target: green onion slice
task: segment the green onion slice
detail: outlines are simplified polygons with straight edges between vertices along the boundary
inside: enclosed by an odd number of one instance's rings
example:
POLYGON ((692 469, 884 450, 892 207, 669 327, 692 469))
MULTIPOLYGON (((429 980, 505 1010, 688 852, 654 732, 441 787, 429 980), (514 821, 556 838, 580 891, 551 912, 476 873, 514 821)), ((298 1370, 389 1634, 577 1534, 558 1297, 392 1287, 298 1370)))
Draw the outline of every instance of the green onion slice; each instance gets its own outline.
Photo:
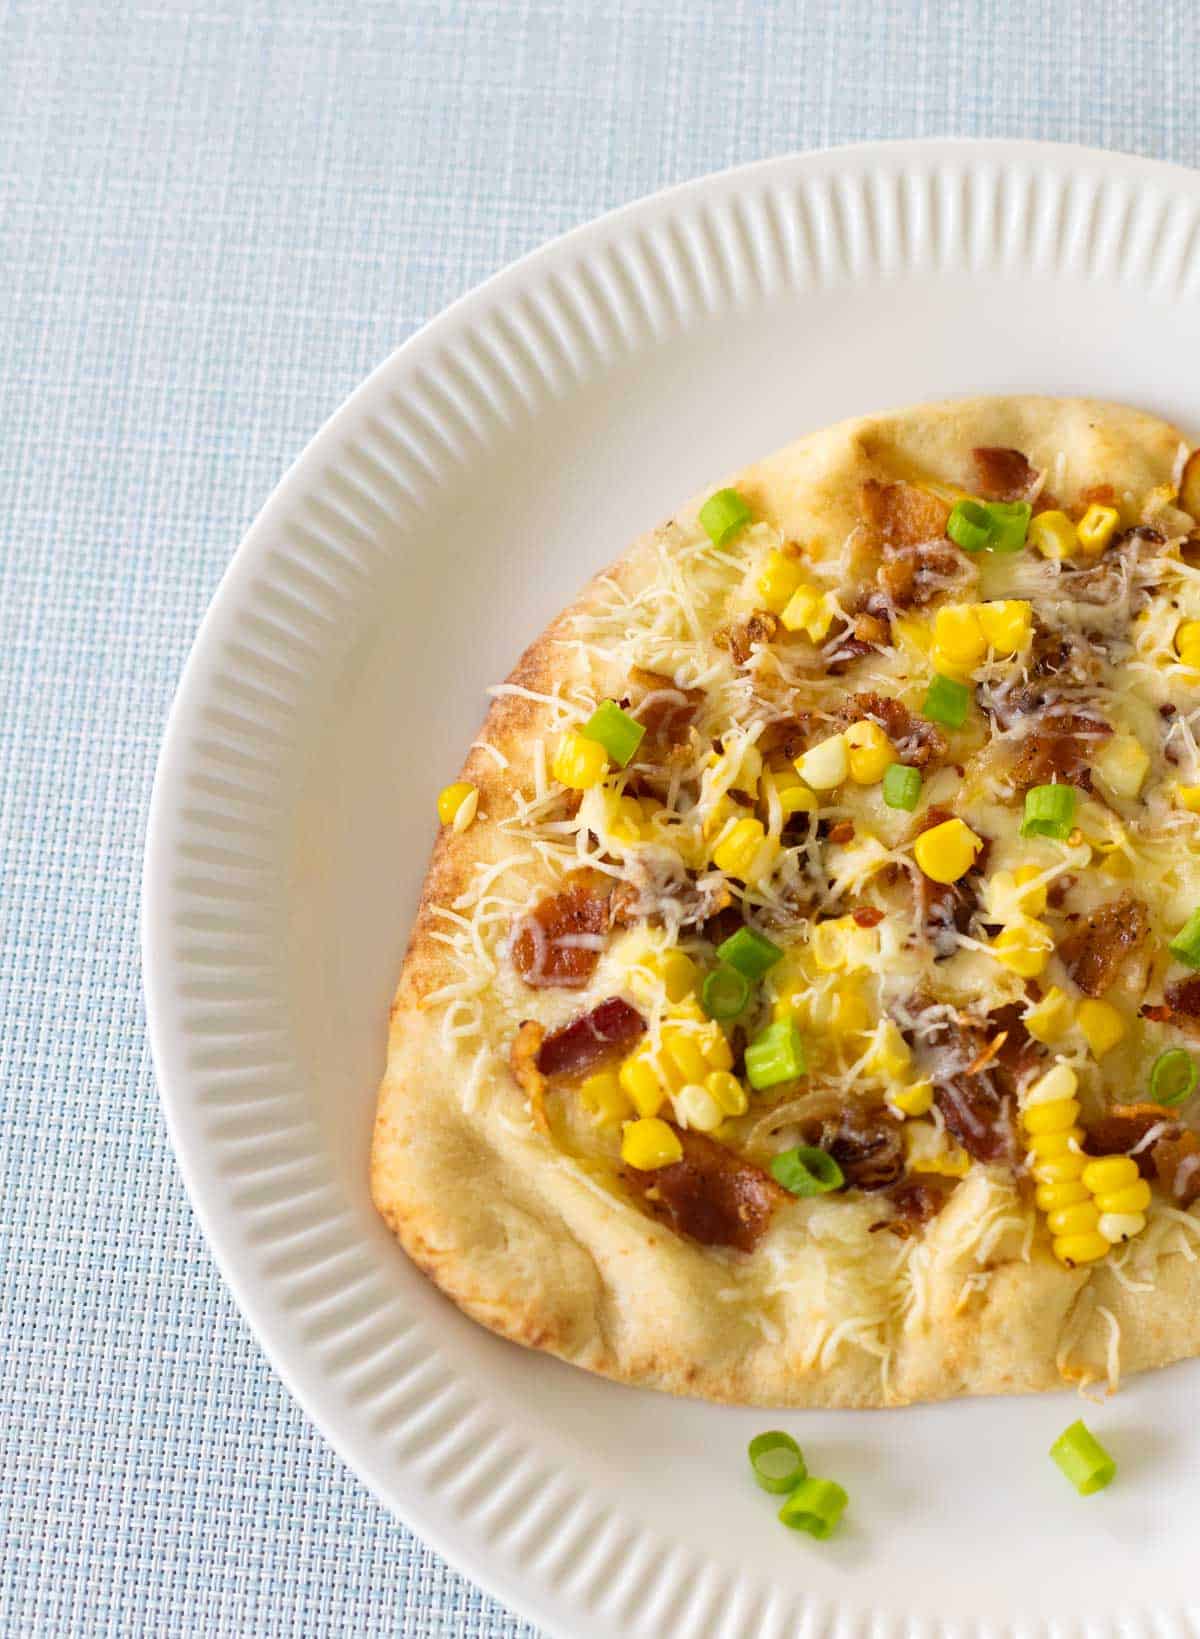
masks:
POLYGON ((957 502, 950 512, 945 531, 950 539, 967 552, 978 552, 988 548, 990 536, 988 515, 985 504, 973 499, 964 499, 957 502))
POLYGON ((834 1158, 826 1152, 816 1147, 798 1146, 777 1154, 770 1162, 771 1175, 788 1191, 797 1196, 812 1196, 828 1193, 843 1187, 845 1180, 842 1170, 834 1158))
POLYGON ((923 715, 931 721, 953 728, 960 728, 965 721, 970 699, 970 690, 962 683, 938 673, 933 676, 922 706, 923 715))
POLYGON ((1023 820, 1019 831, 1022 836, 1043 836, 1059 840, 1066 840, 1074 826, 1076 802, 1076 789, 1068 784, 1052 784, 1033 787, 1026 793, 1023 820))
POLYGON ((1196 909, 1177 934, 1169 943, 1168 948, 1170 952, 1178 961, 1191 968, 1200 968, 1200 909, 1196 909))
POLYGON ((777 1021, 766 1027, 747 1048, 745 1054, 745 1066, 747 1078, 752 1088, 762 1090, 806 1074, 806 1061, 803 1042, 793 1019, 777 1021))
POLYGON ((769 939, 745 925, 718 946, 716 953, 719 960, 734 968, 751 980, 758 980, 784 955, 783 951, 769 939))
POLYGON ((1031 515, 1031 506, 1027 501, 1011 502, 991 502, 986 504, 989 532, 988 550, 999 553, 1011 553, 1021 550, 1025 543, 1031 515))
POLYGON ((818 1539, 824 1540, 830 1536, 848 1503, 847 1493, 836 1482, 806 1476, 792 1491, 777 1513, 780 1521, 791 1529, 802 1531, 818 1539))
POLYGON ((706 976, 701 987, 701 1005, 708 1017, 717 1020, 728 1020, 737 1017, 745 1008, 750 998, 751 984, 748 978, 733 967, 723 963, 706 976))
POLYGON ((918 769, 899 763, 893 763, 887 768, 882 783, 882 793, 885 804, 890 807, 911 812, 917 807, 922 785, 922 777, 918 769))
POLYGON ((782 1431, 770 1431, 757 1436, 749 1442, 748 1455, 757 1483, 766 1491, 776 1494, 790 1493, 798 1483, 806 1478, 807 1470, 800 1448, 792 1437, 782 1431))
POLYGON ((1049 1449, 1051 1457, 1082 1496, 1092 1494, 1107 1486, 1116 1475, 1116 1462, 1095 1438, 1080 1419, 1068 1427, 1049 1449))
POLYGON ((727 488, 714 493, 701 507, 698 514, 699 522, 715 545, 723 546, 741 531, 751 520, 751 510, 735 488, 727 488))
POLYGON ((1185 1102, 1195 1090, 1200 1073, 1192 1056, 1183 1048, 1173 1048, 1165 1051, 1158 1056, 1152 1065, 1149 1082, 1150 1097, 1156 1104, 1171 1106, 1185 1102))
POLYGON ((582 735, 601 744, 612 761, 620 767, 626 767, 637 751, 646 732, 645 726, 638 722, 610 698, 600 704, 581 730, 582 735))

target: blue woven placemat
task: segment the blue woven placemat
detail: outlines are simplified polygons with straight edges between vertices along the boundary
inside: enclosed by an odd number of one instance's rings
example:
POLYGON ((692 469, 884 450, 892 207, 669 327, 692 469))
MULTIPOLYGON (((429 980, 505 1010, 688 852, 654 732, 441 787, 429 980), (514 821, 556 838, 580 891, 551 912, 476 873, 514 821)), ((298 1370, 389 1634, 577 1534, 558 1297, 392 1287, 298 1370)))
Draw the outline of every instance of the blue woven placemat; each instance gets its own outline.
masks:
POLYGON ((1179 0, 921 5, 895 0, 785 6, 754 0, 350 2, 343 0, 159 0, 0 0, 0 975, 0 1327, 0 1634, 508 1636, 533 1632, 456 1575, 371 1500, 289 1401, 221 1286, 191 1215, 164 1135, 143 1030, 137 951, 138 869, 153 760, 169 700, 194 630, 235 542, 286 464, 369 367, 454 296, 545 237, 668 182, 787 149, 868 138, 953 133, 1072 139, 1197 163, 1197 10, 1179 0))

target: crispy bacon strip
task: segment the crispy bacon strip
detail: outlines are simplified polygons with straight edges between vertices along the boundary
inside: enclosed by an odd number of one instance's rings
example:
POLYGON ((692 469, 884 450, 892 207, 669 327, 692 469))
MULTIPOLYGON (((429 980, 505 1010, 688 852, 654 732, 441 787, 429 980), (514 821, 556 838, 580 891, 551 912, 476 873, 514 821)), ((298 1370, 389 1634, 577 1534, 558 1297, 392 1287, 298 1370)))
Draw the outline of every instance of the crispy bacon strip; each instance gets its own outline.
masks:
POLYGON ((977 447, 972 450, 979 492, 986 499, 997 501, 1018 501, 1027 497, 1037 481, 1039 474, 1020 450, 1001 447, 977 447))
POLYGON ((943 539, 950 508, 948 504, 928 490, 904 481, 887 482, 870 479, 864 482, 859 493, 860 512, 864 523, 887 544, 899 547, 918 545, 943 539))
POLYGON ((1092 790, 1091 768, 1100 741, 1112 733, 1110 726, 1101 719, 1084 713, 1067 712, 1060 715, 1044 717, 1044 724, 1025 738, 1011 767, 1011 779, 1020 791, 1040 784, 1067 783, 1085 791, 1092 790))
POLYGON ((903 1238, 907 1238, 936 1216, 949 1198, 952 1186, 943 1180, 929 1176, 904 1178, 886 1190, 884 1197, 892 1206, 895 1214, 893 1218, 871 1226, 872 1231, 886 1229, 903 1238))
POLYGON ((749 663, 754 647, 772 642, 780 630, 779 618, 769 611, 756 609, 748 616, 731 626, 718 628, 713 635, 713 640, 717 647, 728 650, 736 666, 742 667, 749 663))
POLYGON ((729 1246, 749 1253, 765 1233, 775 1207, 788 1197, 767 1173, 700 1132, 675 1128, 684 1152, 680 1162, 646 1173, 628 1167, 622 1175, 628 1187, 643 1199, 650 1211, 678 1233, 705 1245, 729 1246))
POLYGON ((1134 1157, 1143 1176, 1152 1179, 1156 1174, 1152 1145, 1145 1145, 1145 1141, 1157 1127, 1162 1137, 1173 1135, 1179 1130, 1177 1120, 1168 1108, 1152 1103, 1145 1102, 1129 1105, 1115 1105, 1085 1126, 1084 1148, 1088 1154, 1097 1156, 1137 1152, 1134 1157))
POLYGON ((1178 1129, 1174 1135, 1161 1137, 1152 1145, 1151 1152, 1157 1177, 1166 1194, 1180 1207, 1186 1208, 1200 1196, 1200 1136, 1190 1129, 1178 1129))
POLYGON ((645 1031, 645 1022, 641 1014, 621 997, 611 997, 546 1036, 537 1051, 536 1068, 544 1076, 576 1074, 627 1050, 645 1031))
POLYGON ((511 942, 511 960, 521 978, 533 988, 582 988, 587 984, 599 959, 610 920, 609 900, 612 884, 598 872, 585 870, 569 873, 559 891, 545 897, 514 923, 511 942))
POLYGON ((945 737, 934 724, 914 716, 901 700, 872 691, 861 691, 854 694, 838 712, 837 722, 847 725, 865 718, 874 721, 887 735, 903 761, 922 770, 944 758, 948 746, 945 737))
POLYGON ((635 667, 630 671, 630 681, 645 693, 632 714, 647 728, 642 750, 642 756, 661 756, 675 747, 685 743, 705 698, 704 690, 678 687, 670 676, 657 672, 635 667))
POLYGON ((1145 905, 1132 894, 1126 893, 1116 900, 1099 907, 1081 920, 1079 924, 1059 945, 1059 954, 1075 982, 1088 996, 1097 997, 1116 982, 1126 962, 1141 948, 1149 934, 1149 917, 1145 905))
POLYGON ((544 1029, 537 1021, 528 1020, 521 1023, 510 1047, 509 1062, 513 1075, 527 1096, 532 1118, 536 1127, 545 1134, 549 1134, 550 1128, 545 1105, 546 1079, 537 1066, 537 1060, 545 1035, 544 1029))
MULTIPOLYGON (((1165 986, 1164 997, 1168 1019, 1178 1015, 1183 1028, 1195 1029, 1200 1022, 1200 974, 1185 979, 1173 982, 1165 986)), ((1142 1011, 1144 1016, 1153 1017, 1152 1009, 1144 1007, 1142 1011)))

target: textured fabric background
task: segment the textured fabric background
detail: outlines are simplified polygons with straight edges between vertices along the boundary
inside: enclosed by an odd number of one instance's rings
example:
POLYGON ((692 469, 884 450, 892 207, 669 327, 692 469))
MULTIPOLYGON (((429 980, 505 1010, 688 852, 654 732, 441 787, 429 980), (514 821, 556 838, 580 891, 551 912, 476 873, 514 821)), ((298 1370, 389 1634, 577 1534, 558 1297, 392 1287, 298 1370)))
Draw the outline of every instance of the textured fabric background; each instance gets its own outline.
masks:
POLYGON ((289 1401, 221 1286, 195 1226, 164 1136, 143 1032, 136 935, 141 841, 156 744, 191 636, 233 547, 277 477, 330 411, 382 356, 460 292, 552 234, 666 183, 787 149, 876 137, 950 133, 1036 136, 1102 144, 1196 164, 1198 13, 1180 0, 993 0, 932 6, 889 0, 773 5, 760 0, 525 0, 396 0, 0 1, 0 980, 0 1283, 0 1634, 508 1636, 531 1631, 446 1568, 363 1491, 289 1401))

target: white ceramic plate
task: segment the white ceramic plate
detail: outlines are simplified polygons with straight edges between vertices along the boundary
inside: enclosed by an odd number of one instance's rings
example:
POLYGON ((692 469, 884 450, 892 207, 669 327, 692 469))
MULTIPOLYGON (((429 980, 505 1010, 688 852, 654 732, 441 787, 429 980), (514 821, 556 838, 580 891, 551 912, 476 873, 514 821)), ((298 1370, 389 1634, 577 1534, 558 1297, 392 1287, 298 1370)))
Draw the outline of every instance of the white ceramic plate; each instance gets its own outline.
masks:
POLYGON ((1023 389, 1113 396, 1196 426, 1200 383, 1200 177, 1162 165, 1058 146, 941 142, 871 146, 771 161, 667 192, 565 237, 470 294, 389 359, 335 416, 280 485, 241 547, 204 623, 176 700, 157 775, 145 873, 145 967, 151 1037, 170 1128, 196 1209, 226 1278, 282 1376, 338 1450, 382 1499, 474 1578, 558 1635, 776 1639, 788 1633, 1189 1632, 1198 1609, 1198 1368, 1186 1365, 1132 1384, 1093 1412, 1068 1395, 877 1413, 777 1415, 712 1408, 623 1389, 498 1341, 460 1316, 411 1266, 371 1212, 365 1175, 386 1014, 433 831, 433 798, 474 733, 491 683, 591 573, 697 489, 801 433, 848 415, 949 394, 1023 389), (822 1546, 784 1531, 746 1473, 746 1439, 780 1422, 798 1434, 815 1471, 843 1480, 853 1501, 841 1536, 822 1546), (1083 1409, 1121 1460, 1120 1484, 1081 1501, 1045 1457, 1052 1438, 1083 1409))

